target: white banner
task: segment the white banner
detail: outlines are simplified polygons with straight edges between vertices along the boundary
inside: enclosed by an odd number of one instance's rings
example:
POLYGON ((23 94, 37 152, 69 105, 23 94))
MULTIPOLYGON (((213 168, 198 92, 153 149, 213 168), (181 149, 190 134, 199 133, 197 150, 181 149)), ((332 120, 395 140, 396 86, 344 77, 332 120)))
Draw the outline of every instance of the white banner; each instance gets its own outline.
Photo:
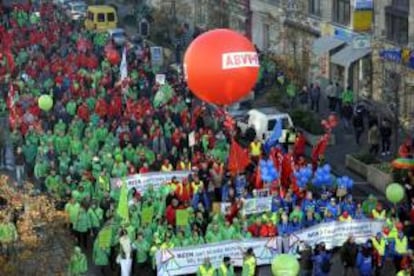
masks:
MULTIPOLYGON (((258 214, 267 212, 271 211, 272 199, 272 197, 259 197, 257 198, 252 198, 244 200, 243 201, 242 213, 245 215, 258 214)), ((231 205, 230 203, 224 202, 226 203, 221 203, 221 211, 223 214, 227 214, 231 205)))
POLYGON ((183 275, 195 273, 206 257, 209 257, 212 264, 215 268, 219 267, 222 261, 224 256, 230 256, 234 266, 242 266, 243 253, 249 248, 253 248, 255 254, 257 259, 257 265, 263 265, 270 264, 271 261, 276 254, 276 249, 274 248, 276 245, 275 239, 249 239, 251 240, 233 241, 228 241, 224 242, 207 244, 202 246, 198 246, 182 248, 176 248, 168 250, 162 250, 158 251, 156 256, 157 266, 157 276, 172 275, 183 275))
MULTIPOLYGON (((238 240, 234 240, 222 242, 182 248, 177 248, 158 251, 156 257, 158 276, 171 275, 182 275, 195 273, 206 257, 210 258, 212 265, 216 268, 218 268, 224 256, 231 257, 234 266, 242 266, 243 253, 250 247, 253 249, 256 256, 258 265, 269 265, 274 257, 278 254, 277 246, 279 237, 275 238, 269 238, 238 240)), ((289 244, 291 252, 294 253, 299 241, 304 241, 312 247, 321 242, 325 242, 328 249, 342 245, 350 235, 354 236, 357 243, 364 243, 382 229, 383 222, 379 221, 361 220, 360 221, 323 223, 297 232, 291 235, 289 244)))
POLYGON ((296 232, 290 236, 290 244, 293 244, 298 241, 301 240, 305 241, 312 246, 321 242, 325 243, 327 248, 330 249, 337 246, 341 246, 350 235, 354 237, 357 243, 365 243, 369 238, 377 233, 382 231, 383 221, 359 220, 355 220, 350 222, 332 222, 319 224, 309 228, 296 232))
MULTIPOLYGON (((130 176, 126 177, 125 180, 127 184, 128 189, 135 188, 139 193, 145 192, 148 188, 148 186, 153 185, 154 190, 158 190, 161 186, 171 181, 172 177, 176 177, 178 181, 182 181, 183 179, 188 177, 192 172, 190 171, 173 171, 171 172, 155 172, 151 173, 137 174, 130 176)), ((111 184, 112 188, 120 187, 120 185, 122 180, 119 178, 111 178, 111 184)))

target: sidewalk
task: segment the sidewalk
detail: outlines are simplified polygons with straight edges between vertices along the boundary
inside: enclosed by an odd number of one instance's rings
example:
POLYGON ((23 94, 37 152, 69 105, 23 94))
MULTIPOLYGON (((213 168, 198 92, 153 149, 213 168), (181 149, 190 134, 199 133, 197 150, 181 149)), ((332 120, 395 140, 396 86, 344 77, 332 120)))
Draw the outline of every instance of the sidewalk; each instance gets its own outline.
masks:
MULTIPOLYGON (((384 199, 383 194, 368 183, 360 176, 347 169, 345 166, 345 156, 348 154, 368 151, 367 138, 368 127, 366 121, 365 130, 360 140, 360 145, 356 144, 355 138, 353 130, 345 130, 342 120, 340 120, 337 126, 333 131, 334 136, 335 134, 336 141, 335 145, 328 146, 325 155, 326 159, 331 166, 334 173, 339 176, 343 176, 347 175, 353 179, 355 183, 353 191, 353 194, 356 199, 361 200, 365 199, 369 194, 373 194, 379 198, 384 199)), ((320 120, 326 119, 331 113, 328 108, 328 102, 326 97, 321 95, 319 115, 320 120)), ((260 93, 260 96, 255 101, 253 105, 255 107, 260 107, 269 106, 269 101, 267 97, 268 93, 260 93)), ((307 149, 307 154, 310 155, 312 148, 308 146, 307 149)))

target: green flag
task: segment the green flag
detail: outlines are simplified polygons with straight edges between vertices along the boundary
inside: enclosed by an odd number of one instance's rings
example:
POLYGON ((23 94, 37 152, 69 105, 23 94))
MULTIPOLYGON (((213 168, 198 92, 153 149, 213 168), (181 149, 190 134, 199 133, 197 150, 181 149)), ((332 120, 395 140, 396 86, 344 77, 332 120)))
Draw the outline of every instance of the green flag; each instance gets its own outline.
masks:
POLYGON ((188 209, 183 209, 185 210, 177 210, 176 213, 176 225, 179 226, 184 226, 188 225, 189 218, 189 214, 188 209))
POLYGON ((128 201, 128 189, 125 180, 123 180, 121 189, 119 199, 117 210, 117 214, 122 218, 124 223, 128 223, 129 221, 128 201))

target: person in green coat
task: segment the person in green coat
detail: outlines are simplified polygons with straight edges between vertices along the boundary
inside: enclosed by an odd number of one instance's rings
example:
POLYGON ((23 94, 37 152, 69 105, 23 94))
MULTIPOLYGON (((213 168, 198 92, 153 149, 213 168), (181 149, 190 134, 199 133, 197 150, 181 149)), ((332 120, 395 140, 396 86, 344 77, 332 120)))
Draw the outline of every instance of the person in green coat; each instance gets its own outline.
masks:
POLYGON ((138 232, 137 238, 133 243, 133 248, 136 249, 136 262, 138 270, 139 271, 140 271, 145 268, 148 262, 149 258, 150 245, 144 238, 144 236, 142 232, 138 232))
POLYGON ((99 266, 101 271, 102 275, 106 275, 105 271, 105 267, 109 265, 109 260, 111 248, 110 247, 106 248, 102 247, 100 243, 99 238, 96 238, 94 242, 93 249, 93 253, 92 257, 94 265, 99 266))
POLYGON ((59 167, 58 165, 58 167, 60 176, 61 175, 67 175, 69 172, 69 168, 71 163, 71 159, 65 150, 58 158, 59 167))
POLYGON ((0 249, 7 254, 10 254, 13 249, 13 244, 17 241, 18 237, 18 235, 16 227, 14 223, 12 222, 10 217, 3 221, 5 222, 0 223, 0 249))
POLYGON ((100 227, 101 227, 103 220, 103 210, 98 206, 96 202, 93 202, 91 206, 88 209, 87 214, 88 214, 91 225, 91 230, 93 235, 96 235, 98 232, 100 227))
POLYGON ((74 250, 74 252, 70 260, 69 267, 69 275, 72 276, 76 276, 85 275, 88 269, 86 255, 82 252, 80 247, 76 246, 74 250))
POLYGON ((74 229, 76 232, 78 239, 79 244, 83 245, 86 249, 87 245, 87 240, 89 231, 91 228, 91 222, 87 212, 85 204, 84 204, 80 207, 76 221, 75 219, 74 229))
POLYGON ((83 145, 79 137, 78 136, 74 136, 71 140, 70 145, 70 153, 72 157, 73 158, 77 158, 83 150, 83 145))
POLYGON ((67 136, 63 133, 65 132, 58 132, 60 133, 56 136, 55 137, 53 143, 55 149, 58 154, 60 154, 64 151, 68 151, 71 143, 69 136, 67 136))
POLYGON ((51 174, 47 176, 45 180, 45 185, 48 192, 50 194, 56 198, 60 197, 62 195, 62 191, 61 193, 63 187, 62 182, 62 178, 58 175, 57 175, 55 170, 51 170, 50 173, 51 174))
POLYGON ((213 223, 212 228, 208 230, 207 231, 205 238, 207 243, 212 243, 219 242, 223 240, 222 234, 219 228, 218 223, 213 223))
POLYGON ((65 211, 67 214, 69 218, 70 225, 70 229, 73 230, 75 224, 77 219, 80 208, 80 204, 72 197, 66 204, 65 207, 65 211))

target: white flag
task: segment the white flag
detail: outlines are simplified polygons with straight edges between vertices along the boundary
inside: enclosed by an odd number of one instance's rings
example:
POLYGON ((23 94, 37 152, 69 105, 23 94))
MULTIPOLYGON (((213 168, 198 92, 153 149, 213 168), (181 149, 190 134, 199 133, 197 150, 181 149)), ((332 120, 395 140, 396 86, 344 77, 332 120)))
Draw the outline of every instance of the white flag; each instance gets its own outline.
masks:
POLYGON ((124 47, 122 55, 122 58, 120 66, 120 75, 121 81, 122 81, 127 78, 128 73, 126 57, 126 51, 127 51, 126 47, 124 47))

